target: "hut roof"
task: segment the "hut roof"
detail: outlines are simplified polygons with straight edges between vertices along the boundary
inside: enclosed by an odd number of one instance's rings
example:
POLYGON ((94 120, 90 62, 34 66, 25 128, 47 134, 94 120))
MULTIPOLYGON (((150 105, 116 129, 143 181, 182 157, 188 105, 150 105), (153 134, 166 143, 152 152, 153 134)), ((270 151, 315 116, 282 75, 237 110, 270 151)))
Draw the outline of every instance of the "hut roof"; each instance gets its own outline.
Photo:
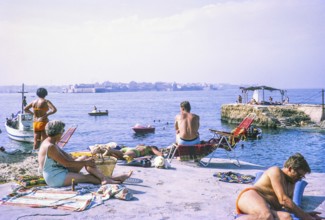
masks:
POLYGON ((252 86, 250 87, 240 87, 240 89, 247 91, 262 90, 276 91, 275 90, 282 92, 280 91, 284 91, 283 90, 267 86, 252 86))

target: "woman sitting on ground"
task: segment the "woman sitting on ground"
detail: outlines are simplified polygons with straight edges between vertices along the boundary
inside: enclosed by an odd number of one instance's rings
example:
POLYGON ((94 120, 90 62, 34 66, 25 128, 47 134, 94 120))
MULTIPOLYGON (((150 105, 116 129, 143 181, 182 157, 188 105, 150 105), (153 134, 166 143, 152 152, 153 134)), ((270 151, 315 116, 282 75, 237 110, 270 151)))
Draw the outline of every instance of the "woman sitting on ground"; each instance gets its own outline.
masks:
POLYGON ((39 166, 39 170, 42 171, 43 176, 47 184, 52 187, 58 187, 71 185, 73 178, 75 183, 111 184, 118 184, 123 182, 132 175, 132 172, 122 175, 114 177, 107 177, 97 168, 94 160, 90 157, 84 156, 74 159, 67 153, 60 148, 57 144, 61 137, 64 132, 64 128, 65 124, 60 121, 51 121, 46 124, 45 131, 48 137, 42 142, 38 155, 39 166), (79 172, 84 167, 89 174, 83 174, 79 172))

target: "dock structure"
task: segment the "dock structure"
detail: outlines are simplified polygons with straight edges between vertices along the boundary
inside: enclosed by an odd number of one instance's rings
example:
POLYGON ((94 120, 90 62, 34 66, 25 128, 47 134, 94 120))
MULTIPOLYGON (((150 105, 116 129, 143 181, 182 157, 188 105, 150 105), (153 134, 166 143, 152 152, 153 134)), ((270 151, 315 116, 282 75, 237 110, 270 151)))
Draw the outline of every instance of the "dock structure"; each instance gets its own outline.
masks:
POLYGON ((238 103, 234 104, 226 104, 222 105, 221 110, 221 120, 225 122, 233 124, 237 124, 245 118, 249 113, 255 113, 256 117, 253 123, 258 126, 271 128, 286 127, 303 127, 307 126, 312 127, 319 127, 324 128, 324 124, 322 120, 323 109, 322 105, 300 104, 269 105, 259 105, 243 104, 238 103))

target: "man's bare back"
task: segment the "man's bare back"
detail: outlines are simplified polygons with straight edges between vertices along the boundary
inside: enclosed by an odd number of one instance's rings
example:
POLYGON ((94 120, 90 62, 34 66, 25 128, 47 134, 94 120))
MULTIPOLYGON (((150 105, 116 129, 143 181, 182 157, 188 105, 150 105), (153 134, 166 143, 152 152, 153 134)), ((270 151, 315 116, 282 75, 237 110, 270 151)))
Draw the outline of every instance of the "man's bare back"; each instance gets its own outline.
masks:
POLYGON ((187 101, 183 101, 180 105, 180 114, 177 115, 175 119, 175 128, 177 137, 185 141, 191 141, 197 139, 199 140, 199 132, 198 132, 200 124, 199 125, 199 120, 200 120, 199 116, 190 112, 191 110, 191 106, 189 102, 187 101))
POLYGON ((191 140, 196 139, 199 135, 198 131, 199 127, 199 117, 198 115, 186 112, 182 112, 182 113, 176 116, 175 123, 175 127, 177 135, 181 138, 185 140, 191 140))

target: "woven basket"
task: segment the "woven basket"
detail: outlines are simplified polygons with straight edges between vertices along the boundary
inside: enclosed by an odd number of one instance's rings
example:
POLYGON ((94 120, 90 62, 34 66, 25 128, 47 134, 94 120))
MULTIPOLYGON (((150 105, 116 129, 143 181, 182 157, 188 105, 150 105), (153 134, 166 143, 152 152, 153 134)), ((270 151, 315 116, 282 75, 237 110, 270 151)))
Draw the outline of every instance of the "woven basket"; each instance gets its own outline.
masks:
POLYGON ((115 167, 117 160, 116 158, 107 156, 103 158, 104 160, 97 158, 95 161, 96 165, 102 172, 105 176, 109 176, 111 177, 115 167))

